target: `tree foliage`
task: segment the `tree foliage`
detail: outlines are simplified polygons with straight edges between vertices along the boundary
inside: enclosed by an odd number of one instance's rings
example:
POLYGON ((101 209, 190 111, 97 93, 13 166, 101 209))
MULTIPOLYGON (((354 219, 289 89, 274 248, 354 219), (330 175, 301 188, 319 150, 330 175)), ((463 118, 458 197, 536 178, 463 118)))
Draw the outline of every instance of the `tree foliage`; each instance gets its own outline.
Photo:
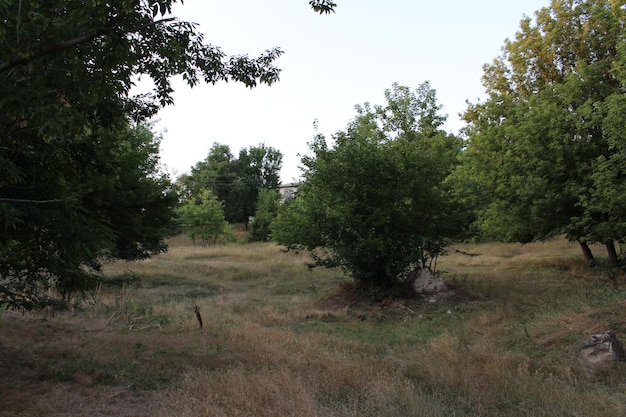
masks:
POLYGON ((295 198, 287 199, 280 205, 275 218, 270 225, 270 231, 272 240, 287 247, 287 249, 295 251, 306 248, 321 248, 324 244, 320 231, 313 220, 315 215, 312 206, 304 195, 306 186, 301 184, 295 198))
POLYGON ((189 197, 197 196, 207 189, 211 190, 218 200, 223 203, 226 220, 231 223, 248 223, 249 218, 255 214, 257 206, 257 198, 261 190, 277 190, 279 185, 282 162, 282 156, 281 152, 271 147, 267 147, 263 144, 240 150, 238 158, 234 158, 229 146, 224 144, 216 143, 211 149, 206 159, 196 164, 189 175, 183 176, 180 180, 185 194, 189 197))
POLYGON ((347 128, 334 136, 334 146, 330 147, 323 135, 317 135, 310 145, 312 156, 303 157, 305 181, 301 184, 296 198, 281 210, 273 228, 275 241, 292 249, 304 248, 313 251, 316 265, 341 266, 363 285, 385 288, 398 284, 413 267, 429 267, 431 259, 442 253, 447 239, 457 233, 456 211, 445 180, 455 163, 460 149, 460 140, 440 129, 446 117, 439 115, 434 90, 425 82, 414 92, 408 88, 394 84, 392 89, 386 91, 387 106, 357 106, 357 115, 347 128))
POLYGON ((309 3, 313 10, 321 14, 328 14, 335 11, 334 10, 336 6, 336 3, 330 0, 309 0, 309 3))
POLYGON ((0 237, 0 290, 5 298, 21 306, 26 293, 31 301, 24 305, 34 307, 42 288, 55 286, 68 302, 73 293, 83 289, 94 280, 94 273, 99 270, 101 260, 106 258, 141 259, 166 249, 162 239, 170 231, 170 222, 177 197, 167 176, 158 172, 158 138, 154 137, 148 126, 139 125, 134 127, 121 127, 114 131, 102 129, 65 142, 62 147, 55 141, 34 146, 32 141, 22 144, 23 150, 15 158, 23 172, 16 181, 3 183, 0 201, 0 213, 3 228, 0 237))
POLYGON ((546 239, 564 233, 569 239, 580 242, 587 256, 592 260, 587 242, 605 242, 610 252, 614 239, 624 240, 614 208, 608 202, 618 202, 619 189, 611 183, 622 175, 610 161, 618 162, 620 158, 615 142, 624 142, 623 127, 626 123, 624 102, 625 2, 612 0, 553 0, 550 6, 537 11, 534 20, 524 18, 514 39, 505 41, 503 55, 484 67, 483 82, 489 97, 485 102, 470 105, 465 115, 469 140, 464 171, 471 180, 465 186, 481 192, 486 205, 479 211, 477 225, 488 236, 523 242, 546 239))
POLYGON ((281 195, 276 189, 262 189, 258 194, 257 207, 251 227, 249 237, 251 241, 268 241, 271 237, 271 225, 275 218, 277 217, 281 202, 281 195))
POLYGON ((198 196, 191 198, 184 204, 177 208, 176 212, 178 222, 184 233, 193 239, 195 245, 196 239, 200 239, 202 245, 212 244, 216 244, 221 237, 230 234, 230 227, 224 216, 223 206, 209 190, 203 190, 198 196))
MULTIPOLYGON (((227 55, 219 47, 205 43, 195 24, 172 17, 170 13, 177 0, 49 0, 0 1, 0 177, 0 290, 17 304, 26 305, 45 286, 55 284, 65 295, 87 282, 104 256, 126 259, 139 259, 166 249, 163 243, 175 199, 169 179, 158 171, 158 142, 143 124, 162 107, 173 102, 170 79, 180 75, 191 87, 200 82, 236 81, 249 87, 277 82, 280 71, 273 62, 283 53, 276 47, 255 58, 245 55, 227 55), (143 77, 152 81, 154 88, 150 94, 132 95, 133 82, 143 77)), ((319 13, 330 13, 335 7, 333 2, 315 0, 309 5, 319 13)))

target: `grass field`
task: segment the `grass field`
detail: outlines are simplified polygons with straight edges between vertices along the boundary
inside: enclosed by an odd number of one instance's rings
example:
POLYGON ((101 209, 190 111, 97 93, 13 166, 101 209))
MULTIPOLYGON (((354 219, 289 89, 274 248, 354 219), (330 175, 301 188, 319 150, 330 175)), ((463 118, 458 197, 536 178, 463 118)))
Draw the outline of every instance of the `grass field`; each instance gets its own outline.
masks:
MULTIPOLYGON (((585 268, 578 246, 559 239, 545 244, 459 244, 438 262, 438 271, 456 289, 455 297, 431 303, 418 299, 366 301, 355 292, 350 280, 339 270, 307 270, 305 254, 284 253, 272 244, 239 244, 202 248, 181 237, 170 241, 170 252, 142 262, 107 264, 105 282, 69 312, 22 313, 9 311, 0 315, 0 416, 7 416, 362 416, 626 416, 626 365, 621 363, 607 373, 589 375, 579 368, 575 356, 579 345, 591 334, 611 328, 626 342, 626 283, 623 275, 585 268), (194 309, 197 305, 204 326, 201 331, 194 309)), ((601 246, 593 252, 603 255, 601 246)))

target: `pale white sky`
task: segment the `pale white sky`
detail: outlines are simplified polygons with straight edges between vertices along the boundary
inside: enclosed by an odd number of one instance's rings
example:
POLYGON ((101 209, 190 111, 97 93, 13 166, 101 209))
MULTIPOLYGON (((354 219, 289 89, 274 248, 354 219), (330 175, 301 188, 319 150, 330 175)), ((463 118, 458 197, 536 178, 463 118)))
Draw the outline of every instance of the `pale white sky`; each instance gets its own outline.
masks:
POLYGON ((156 128, 164 137, 161 147, 162 163, 176 176, 188 171, 198 162, 205 159, 215 142, 228 144, 235 156, 240 149, 264 143, 281 151, 283 155, 282 182, 290 182, 300 177, 300 154, 306 154, 314 134, 313 121, 319 120, 319 131, 329 137, 337 131, 342 130, 355 115, 354 105, 365 103, 384 104, 384 91, 395 82, 413 89, 429 80, 448 119, 446 130, 456 134, 463 124, 458 115, 466 109, 466 101, 475 102, 485 96, 481 82, 482 66, 500 55, 504 40, 514 36, 524 15, 534 17, 534 11, 549 5, 550 0, 337 0, 336 14, 319 16, 310 9, 307 0, 187 0, 174 9, 174 16, 200 24, 198 30, 205 34, 205 42, 218 46, 229 55, 246 53, 253 57, 272 47, 280 47, 285 53, 275 62, 282 70, 280 82, 270 87, 261 86, 251 90, 233 82, 198 86, 191 90, 180 78, 174 81, 174 105, 161 110, 156 128))

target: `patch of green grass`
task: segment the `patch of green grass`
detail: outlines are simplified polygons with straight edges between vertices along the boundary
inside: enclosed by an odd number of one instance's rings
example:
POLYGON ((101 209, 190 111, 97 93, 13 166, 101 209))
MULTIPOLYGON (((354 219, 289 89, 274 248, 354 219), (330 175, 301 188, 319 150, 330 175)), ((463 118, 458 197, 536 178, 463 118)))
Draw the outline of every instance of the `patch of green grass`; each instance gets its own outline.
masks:
POLYGON ((180 260, 186 261, 209 260, 219 260, 224 259, 227 257, 221 253, 217 253, 202 251, 204 252, 196 252, 187 254, 182 256, 180 260))
POLYGON ((419 306, 412 305, 413 310, 407 307, 395 309, 353 310, 348 309, 344 311, 335 313, 329 312, 303 320, 293 326, 297 332, 318 332, 330 335, 334 338, 368 344, 378 348, 392 348, 399 346, 408 348, 421 345, 445 331, 451 331, 463 327, 464 323, 477 315, 479 311, 475 305, 454 305, 442 301, 438 303, 430 303, 419 306))
POLYGON ((422 325, 416 322, 397 324, 393 326, 381 326, 375 323, 365 323, 361 321, 345 321, 332 316, 327 316, 316 320, 308 321, 298 326, 298 331, 313 331, 328 334, 340 340, 346 340, 368 344, 377 349, 383 347, 390 348, 396 346, 413 346, 418 345, 429 339, 438 335, 442 332, 443 327, 438 327, 434 324, 422 325))

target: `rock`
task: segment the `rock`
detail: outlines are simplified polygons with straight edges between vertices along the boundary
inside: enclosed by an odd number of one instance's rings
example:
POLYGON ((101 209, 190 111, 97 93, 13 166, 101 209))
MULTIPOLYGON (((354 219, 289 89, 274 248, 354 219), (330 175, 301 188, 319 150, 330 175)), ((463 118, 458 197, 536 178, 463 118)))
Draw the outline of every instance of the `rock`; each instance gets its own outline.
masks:
POLYGON ((419 269, 414 272, 416 277, 413 283, 413 287, 416 293, 426 295, 430 294, 434 294, 448 291, 448 287, 443 279, 440 278, 431 273, 429 270, 423 269, 419 269))
POLYGON ((607 369, 614 365, 615 361, 625 360, 624 350, 615 333, 611 329, 602 333, 594 334, 583 343, 578 353, 578 360, 585 369, 592 373, 600 370, 607 369))

